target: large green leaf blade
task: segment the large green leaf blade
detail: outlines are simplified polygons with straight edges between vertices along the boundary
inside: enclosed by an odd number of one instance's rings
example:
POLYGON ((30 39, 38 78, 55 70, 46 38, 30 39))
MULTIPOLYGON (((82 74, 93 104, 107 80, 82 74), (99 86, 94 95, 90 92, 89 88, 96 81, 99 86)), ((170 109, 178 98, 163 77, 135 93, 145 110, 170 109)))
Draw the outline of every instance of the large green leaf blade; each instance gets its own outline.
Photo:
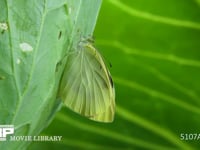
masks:
MULTIPOLYGON (((181 140, 180 133, 199 133, 200 97, 200 90, 199 86, 200 80, 200 55, 199 51, 200 43, 200 17, 199 1, 192 1, 188 0, 184 1, 178 0, 163 1, 155 0, 150 1, 140 0, 130 0, 126 1, 114 0, 104 1, 100 14, 95 34, 97 47, 112 64, 111 72, 115 81, 116 92, 117 114, 113 124, 100 124, 88 121, 69 111, 63 109, 61 113, 57 115, 56 119, 45 133, 49 135, 63 135, 64 141, 57 144, 52 144, 60 149, 70 148, 93 149, 104 149, 198 149, 199 145, 198 140, 181 140), (79 147, 77 143, 81 143, 79 147)), ((41 144, 48 149, 49 145, 41 144)))
MULTIPOLYGON (((54 4, 54 8, 51 7, 52 0, 45 1, 47 0, 38 1, 40 0, 29 1, 19 0, 15 1, 11 0, 4 0, 0 2, 1 10, 0 23, 5 23, 8 27, 6 31, 1 29, 0 40, 0 78, 1 76, 0 85, 0 124, 13 124, 15 127, 15 132, 14 136, 21 135, 38 135, 44 127, 46 127, 56 111, 59 108, 60 100, 56 100, 58 86, 63 67, 57 68, 57 65, 61 60, 66 51, 66 45, 68 45, 68 34, 70 29, 67 11, 65 8, 66 1, 60 1, 54 4), (62 33, 62 36, 58 36, 62 33)), ((0 142, 0 149, 25 149, 30 142, 23 141, 21 142, 0 142)))
MULTIPOLYGON (((15 128, 15 134, 12 136, 36 136, 50 123, 54 116, 56 111, 60 108, 61 100, 57 96, 57 92, 64 67, 66 61, 65 57, 70 49, 75 49, 81 37, 89 37, 92 35, 95 25, 97 16, 101 2, 101 0, 86 1, 84 0, 62 0, 58 1, 48 0, 34 0, 30 1, 20 0, 4 0, 0 2, 1 13, 0 18, 0 115, 0 124, 14 124, 15 128), (90 16, 86 21, 85 16, 90 16)), ((0 143, 0 149, 26 149, 31 142, 26 141, 14 142, 7 141, 0 143)))

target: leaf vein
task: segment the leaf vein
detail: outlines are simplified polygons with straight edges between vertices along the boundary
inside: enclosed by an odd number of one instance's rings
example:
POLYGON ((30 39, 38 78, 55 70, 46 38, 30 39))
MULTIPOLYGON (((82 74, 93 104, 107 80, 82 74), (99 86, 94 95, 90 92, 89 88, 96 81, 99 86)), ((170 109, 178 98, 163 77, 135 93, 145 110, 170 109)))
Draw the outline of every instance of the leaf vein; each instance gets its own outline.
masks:
POLYGON ((170 131, 164 128, 159 126, 154 123, 149 121, 138 115, 123 108, 119 106, 117 108, 117 114, 127 120, 135 124, 135 123, 152 132, 164 138, 173 144, 174 144, 182 149, 193 149, 190 146, 185 143, 184 143, 175 135, 170 131))
POLYGON ((193 113, 200 115, 200 109, 197 107, 183 101, 177 98, 161 92, 150 88, 135 82, 127 80, 117 77, 115 77, 115 82, 121 85, 127 86, 128 87, 142 92, 147 94, 148 95, 158 98, 160 99, 158 100, 163 100, 171 104, 173 104, 181 108, 193 113))
POLYGON ((200 23, 190 21, 186 20, 180 20, 173 18, 166 17, 157 15, 147 12, 146 12, 132 8, 126 5, 118 0, 109 0, 110 3, 115 6, 119 8, 123 11, 132 16, 149 20, 155 22, 166 24, 179 27, 191 28, 192 29, 200 30, 200 23))
MULTIPOLYGON (((9 28, 9 35, 10 47, 11 59, 12 57, 11 63, 13 78, 14 82, 17 92, 18 101, 16 105, 17 105, 18 108, 18 102, 21 101, 22 97, 21 96, 21 92, 20 92, 16 78, 15 61, 14 63, 15 58, 14 60, 14 55, 13 51, 14 52, 12 37, 13 37, 12 34, 12 28, 9 28)), ((11 20, 10 19, 9 6, 8 1, 6 1, 7 11, 8 21, 9 27, 11 27, 10 24, 11 20)), ((14 120, 14 115, 16 114, 15 110, 13 114, 13 118, 14 120)))
POLYGON ((131 145, 135 145, 141 147, 149 149, 157 149, 168 150, 173 148, 166 148, 166 147, 161 145, 148 142, 141 140, 137 138, 129 137, 131 136, 124 135, 120 133, 112 131, 98 127, 97 127, 83 123, 79 122, 81 121, 76 121, 74 120, 62 113, 59 113, 56 118, 57 119, 63 122, 71 125, 83 130, 93 133, 98 134, 102 136, 117 140, 121 142, 127 143, 131 145))
POLYGON ((183 65, 192 67, 196 67, 200 68, 200 61, 196 60, 192 60, 187 58, 183 58, 179 56, 177 56, 173 54, 169 54, 165 53, 165 54, 149 51, 145 51, 140 49, 136 49, 128 47, 125 45, 117 41, 109 41, 101 40, 97 43, 101 45, 116 47, 115 48, 120 50, 127 54, 136 55, 144 57, 149 57, 147 58, 162 60, 177 63, 179 65, 183 65))

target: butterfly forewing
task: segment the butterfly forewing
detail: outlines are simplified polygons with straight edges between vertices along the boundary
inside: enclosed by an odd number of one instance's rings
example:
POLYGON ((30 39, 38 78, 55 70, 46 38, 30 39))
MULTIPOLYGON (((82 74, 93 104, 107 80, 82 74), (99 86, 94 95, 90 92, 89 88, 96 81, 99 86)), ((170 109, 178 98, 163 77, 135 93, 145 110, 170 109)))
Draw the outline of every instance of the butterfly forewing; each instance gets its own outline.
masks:
POLYGON ((72 53, 68 56, 67 61, 61 83, 59 93, 65 105, 74 111, 96 121, 108 122, 112 121, 114 116, 115 100, 114 88, 111 81, 111 77, 109 72, 106 67, 100 54, 90 43, 81 43, 77 52, 72 53))

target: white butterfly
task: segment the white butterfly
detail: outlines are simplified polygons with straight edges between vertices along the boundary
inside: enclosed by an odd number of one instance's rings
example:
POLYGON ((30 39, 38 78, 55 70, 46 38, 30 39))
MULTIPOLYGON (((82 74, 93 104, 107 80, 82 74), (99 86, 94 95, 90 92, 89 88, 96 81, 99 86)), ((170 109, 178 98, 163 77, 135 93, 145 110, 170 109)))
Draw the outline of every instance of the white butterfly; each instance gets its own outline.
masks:
POLYGON ((114 118, 115 108, 115 92, 113 82, 110 74, 99 52, 95 48, 89 40, 82 40, 77 47, 77 51, 72 53, 68 55, 67 61, 61 82, 59 94, 63 101, 65 105, 74 111, 88 118, 96 121, 105 122, 112 122, 114 118))

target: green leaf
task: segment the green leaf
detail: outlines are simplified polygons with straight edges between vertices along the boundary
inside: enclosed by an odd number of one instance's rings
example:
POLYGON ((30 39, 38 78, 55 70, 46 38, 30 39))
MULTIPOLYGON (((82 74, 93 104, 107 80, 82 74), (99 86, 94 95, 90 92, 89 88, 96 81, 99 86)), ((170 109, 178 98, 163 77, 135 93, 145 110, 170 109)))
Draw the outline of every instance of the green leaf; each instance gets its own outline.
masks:
MULTIPOLYGON (((57 92, 65 63, 64 57, 73 46, 75 46, 80 39, 80 36, 85 36, 92 35, 101 1, 99 0, 88 1, 82 0, 62 0, 58 1, 50 0, 32 0, 28 1, 24 0, 1 0, 0 3, 0 81, 0 124, 13 124, 15 127, 15 134, 12 136, 24 136, 28 135, 33 136, 37 135, 49 124, 60 107, 61 100, 57 98, 57 92), (91 17, 86 19, 86 15, 91 17)), ((26 141, 14 142, 0 142, 0 149, 25 149, 31 143, 26 141)))
POLYGON ((95 31, 96 42, 96 46, 106 59, 112 63, 111 73, 113 77, 116 89, 116 97, 117 111, 114 123, 110 124, 104 124, 92 122, 85 119, 70 111, 63 108, 61 112, 57 114, 56 118, 46 131, 43 133, 47 135, 62 135, 63 139, 61 142, 48 144, 42 143, 32 144, 32 148, 41 147, 48 149, 53 146, 57 149, 109 149, 188 149, 198 149, 200 146, 199 140, 187 140, 184 134, 185 140, 181 140, 181 133, 187 134, 200 133, 199 129, 200 123, 200 59, 200 54, 199 50, 200 44, 200 9, 199 0, 170 0, 166 1, 154 0, 149 1, 143 0, 105 0, 102 5, 99 17, 95 31))

